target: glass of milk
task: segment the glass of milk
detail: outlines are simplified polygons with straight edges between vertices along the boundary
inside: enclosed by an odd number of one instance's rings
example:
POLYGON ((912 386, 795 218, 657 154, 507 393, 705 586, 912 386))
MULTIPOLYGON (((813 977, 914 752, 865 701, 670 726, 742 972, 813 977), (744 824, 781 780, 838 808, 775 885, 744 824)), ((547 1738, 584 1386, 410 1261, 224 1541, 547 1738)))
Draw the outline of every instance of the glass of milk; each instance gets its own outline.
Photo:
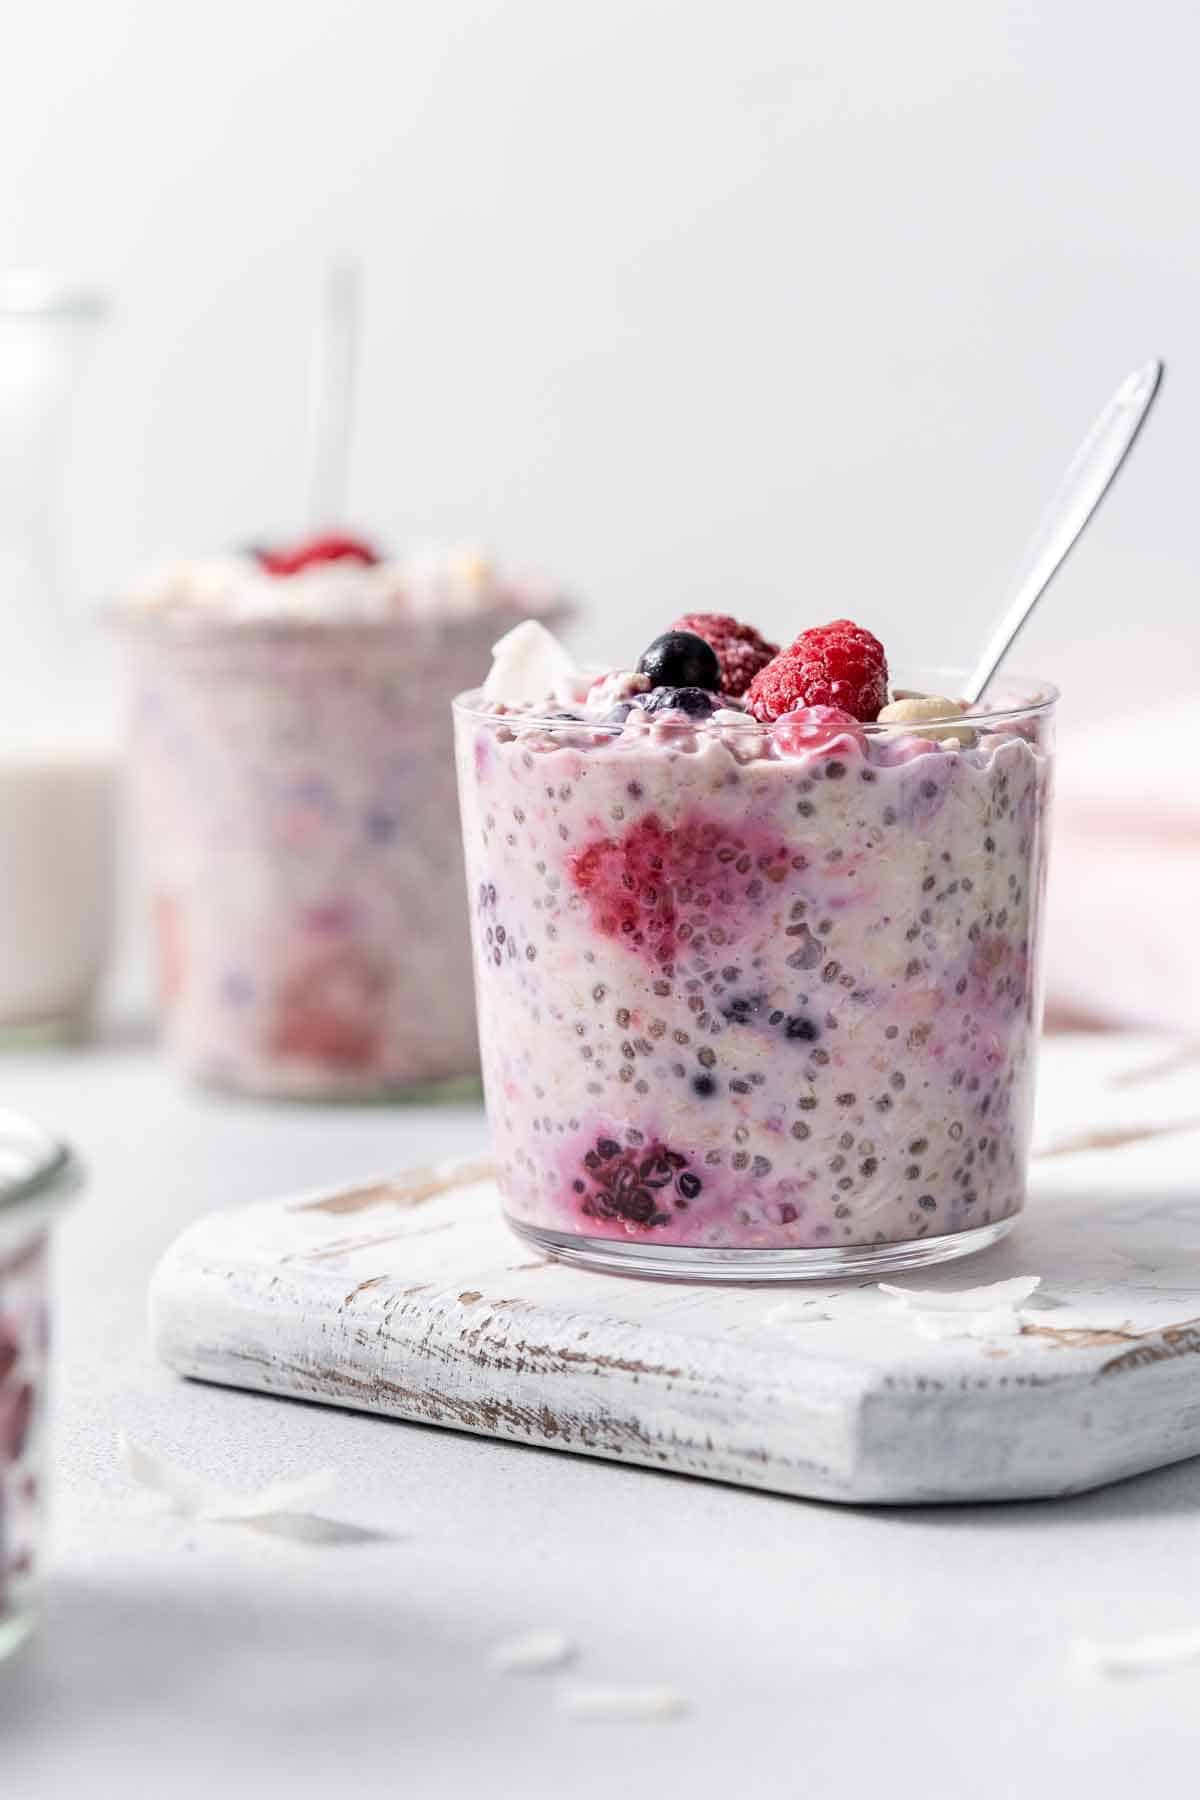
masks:
POLYGON ((85 625, 72 618, 63 600, 59 569, 58 480, 72 400, 85 353, 106 308, 101 297, 38 274, 0 275, 0 916, 0 1035, 73 1035, 87 1020, 107 956, 112 926, 114 761, 89 684, 85 625))

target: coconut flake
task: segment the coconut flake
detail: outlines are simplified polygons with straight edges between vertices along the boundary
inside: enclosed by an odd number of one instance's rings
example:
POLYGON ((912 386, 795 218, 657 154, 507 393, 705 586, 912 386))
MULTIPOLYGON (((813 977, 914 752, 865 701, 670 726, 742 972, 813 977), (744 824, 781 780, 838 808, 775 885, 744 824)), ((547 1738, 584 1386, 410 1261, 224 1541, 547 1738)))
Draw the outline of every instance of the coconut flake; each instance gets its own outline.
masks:
POLYGON ((1014 1307, 1031 1296, 1041 1283, 1041 1276, 1023 1276, 1011 1278, 987 1285, 963 1290, 916 1290, 879 1282, 880 1291, 903 1301, 908 1308, 936 1312, 975 1312, 1007 1306, 1014 1307))
POLYGON ((895 1298, 897 1305, 895 1309, 909 1316, 919 1334, 937 1342, 960 1337, 981 1338, 1018 1335, 1022 1327, 1020 1305, 1040 1286, 1041 1276, 1021 1276, 974 1288, 961 1290, 916 1290, 879 1282, 880 1291, 895 1298))
POLYGON ((1200 1660, 1200 1627, 1164 1633, 1142 1635, 1119 1643, 1105 1643, 1086 1638, 1076 1640, 1072 1647, 1073 1659, 1083 1666, 1108 1674, 1119 1675, 1157 1672, 1200 1660))
POLYGON ((763 1322, 771 1327, 829 1321, 833 1316, 819 1301, 788 1299, 774 1305, 765 1313, 763 1322))
POLYGON ((534 704, 550 697, 559 683, 568 681, 578 673, 574 660, 553 633, 536 620, 526 620, 504 635, 493 647, 493 662, 482 689, 484 699, 509 705, 534 704))
POLYGON ((121 1433, 118 1438, 118 1448, 128 1471, 139 1484, 167 1501, 171 1510, 184 1517, 197 1521, 259 1524, 282 1517, 310 1516, 310 1502, 328 1493, 334 1481, 333 1470, 318 1471, 303 1477, 278 1480, 245 1494, 235 1494, 166 1460, 121 1433))
POLYGON ((534 1630, 502 1641, 493 1648, 488 1657, 488 1666, 497 1672, 514 1673, 531 1673, 555 1669, 570 1661, 575 1653, 575 1646, 563 1631, 552 1628, 534 1630))
POLYGON ((558 1692, 558 1708, 575 1719, 592 1722, 661 1719, 680 1716, 688 1710, 688 1703, 682 1695, 670 1688, 594 1683, 563 1683, 558 1692))
POLYGON ((956 1339, 987 1339, 1018 1336, 1022 1328, 1021 1316, 1011 1308, 999 1308, 975 1313, 942 1314, 934 1313, 915 1313, 911 1315, 917 1335, 933 1341, 946 1341, 956 1339))

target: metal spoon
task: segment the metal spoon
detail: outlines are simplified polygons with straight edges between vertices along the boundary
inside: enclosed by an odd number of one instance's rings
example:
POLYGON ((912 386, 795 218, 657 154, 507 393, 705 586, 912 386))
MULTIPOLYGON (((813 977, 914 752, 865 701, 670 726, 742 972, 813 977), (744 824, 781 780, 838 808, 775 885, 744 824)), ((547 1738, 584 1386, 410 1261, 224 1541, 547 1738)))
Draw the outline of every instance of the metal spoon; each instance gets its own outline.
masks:
POLYGON ((1075 453, 1031 546, 1023 575, 997 623, 965 687, 964 697, 971 704, 979 700, 1038 602, 1091 519, 1131 449, 1156 397, 1165 370, 1161 359, 1152 359, 1122 382, 1075 453))

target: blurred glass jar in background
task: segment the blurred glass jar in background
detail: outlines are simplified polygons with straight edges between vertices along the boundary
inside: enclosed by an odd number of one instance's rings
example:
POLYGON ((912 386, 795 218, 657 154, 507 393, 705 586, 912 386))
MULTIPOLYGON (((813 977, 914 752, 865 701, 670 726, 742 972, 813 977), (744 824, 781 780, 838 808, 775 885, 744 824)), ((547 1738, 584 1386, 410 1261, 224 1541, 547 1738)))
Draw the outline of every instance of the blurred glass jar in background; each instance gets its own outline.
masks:
POLYGON ((0 1659, 15 1647, 30 1630, 44 1509, 44 1440, 50 1341, 48 1271, 50 1229, 55 1210, 79 1185, 79 1168, 67 1148, 35 1124, 0 1111, 0 1659))
POLYGON ((162 1020, 168 1044, 191 1074, 216 1085, 267 1095, 360 1098, 427 1088, 478 1071, 478 1053, 449 709, 450 696, 487 664, 491 644, 524 615, 561 616, 555 591, 501 579, 483 558, 464 552, 383 561, 357 540, 329 536, 294 551, 195 561, 160 573, 120 609, 132 685, 131 772, 157 947, 162 1020))
POLYGON ((72 617, 62 592, 58 487, 71 405, 84 356, 106 308, 101 298, 40 275, 0 276, 0 871, 0 1034, 74 1034, 87 1020, 109 949, 112 925, 114 761, 111 749, 87 722, 97 716, 85 693, 91 672, 83 624, 72 617))

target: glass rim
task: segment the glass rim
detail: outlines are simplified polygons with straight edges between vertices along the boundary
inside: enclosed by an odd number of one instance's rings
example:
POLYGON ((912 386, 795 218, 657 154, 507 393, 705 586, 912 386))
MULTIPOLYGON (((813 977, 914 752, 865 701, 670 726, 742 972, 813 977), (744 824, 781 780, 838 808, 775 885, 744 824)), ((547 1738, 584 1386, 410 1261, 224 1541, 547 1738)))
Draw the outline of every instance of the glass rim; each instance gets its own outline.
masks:
POLYGON ((576 611, 570 597, 565 598, 533 616, 512 606, 469 611, 435 610, 420 612, 398 610, 385 614, 265 614, 254 616, 195 606, 146 606, 124 599, 105 599, 96 603, 95 614, 100 625, 118 637, 165 643, 192 643, 290 637, 328 638, 340 632, 381 635, 419 631, 444 634, 449 630, 486 624, 492 629, 512 628, 512 621, 534 616, 540 624, 566 624, 576 611))
POLYGON ((26 1207, 39 1203, 46 1205, 67 1199, 78 1184, 81 1172, 76 1156, 67 1143, 36 1122, 16 1112, 0 1108, 0 1225, 26 1207))
MULTIPOLYGON (((1015 674, 1004 678, 1016 688, 1028 690, 1028 697, 1018 700, 1006 696, 1003 704, 976 703, 978 709, 907 721, 901 720, 863 723, 859 729, 874 736, 925 734, 941 727, 959 726, 985 732, 1007 724, 1051 715, 1060 698, 1060 690, 1050 681, 1015 674)), ((455 716, 481 723, 566 734, 583 729, 619 735, 625 724, 512 712, 497 713, 482 701, 483 691, 481 686, 455 695, 452 704, 455 716)), ((774 732, 785 720, 763 723, 748 715, 737 719, 688 718, 686 724, 651 714, 647 725, 666 725, 701 733, 774 732)), ((967 678, 967 669, 934 668, 916 672, 923 676, 943 677, 941 698, 967 678)), ((918 696, 938 693, 931 685, 916 682, 915 673, 911 684, 904 679, 893 685, 900 695, 918 696)))

